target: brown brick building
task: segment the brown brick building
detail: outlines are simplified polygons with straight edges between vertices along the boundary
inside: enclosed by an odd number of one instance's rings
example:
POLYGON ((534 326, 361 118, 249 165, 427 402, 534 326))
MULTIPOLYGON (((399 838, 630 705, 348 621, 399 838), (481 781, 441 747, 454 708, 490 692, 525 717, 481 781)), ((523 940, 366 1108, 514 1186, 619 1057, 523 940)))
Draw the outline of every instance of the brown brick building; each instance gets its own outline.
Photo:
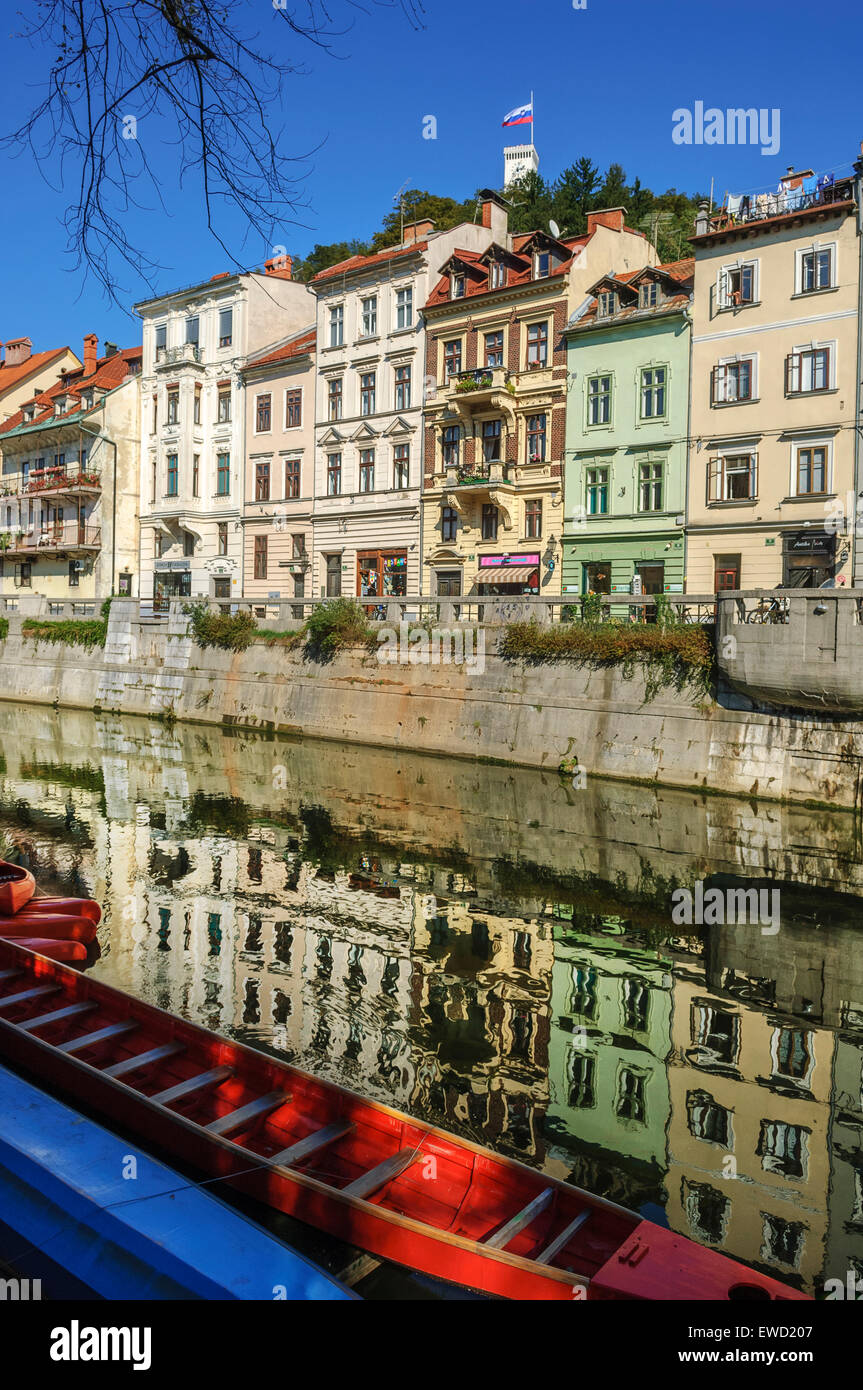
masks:
POLYGON ((482 203, 483 225, 492 231, 492 244, 483 252, 456 249, 439 269, 440 277, 425 306, 427 356, 426 369, 423 512, 424 588, 443 593, 555 594, 561 591, 561 539, 564 516, 563 471, 568 380, 563 329, 600 273, 620 272, 655 263, 655 253, 642 234, 626 228, 622 208, 590 214, 585 235, 561 238, 541 230, 525 234, 509 234, 506 202, 487 192, 482 203))

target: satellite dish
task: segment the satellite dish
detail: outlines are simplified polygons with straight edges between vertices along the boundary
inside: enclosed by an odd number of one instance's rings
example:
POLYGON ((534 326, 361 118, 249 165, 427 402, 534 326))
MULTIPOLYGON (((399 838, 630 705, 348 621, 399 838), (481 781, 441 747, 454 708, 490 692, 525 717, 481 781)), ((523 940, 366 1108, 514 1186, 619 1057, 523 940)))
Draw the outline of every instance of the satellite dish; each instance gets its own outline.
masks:
POLYGON ((560 237, 560 230, 556 221, 552 219, 549 222, 549 230, 554 238, 559 239, 560 237))

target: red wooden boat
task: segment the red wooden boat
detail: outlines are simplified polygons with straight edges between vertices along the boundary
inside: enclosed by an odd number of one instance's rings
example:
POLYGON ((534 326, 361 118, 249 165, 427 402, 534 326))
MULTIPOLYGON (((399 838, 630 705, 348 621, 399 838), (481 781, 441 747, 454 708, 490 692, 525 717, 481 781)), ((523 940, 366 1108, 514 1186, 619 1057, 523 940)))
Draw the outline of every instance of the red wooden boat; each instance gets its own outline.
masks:
POLYGON ((0 914, 12 914, 16 912, 34 896, 36 886, 33 875, 27 870, 19 866, 0 860, 0 914))
POLYGON ((70 915, 87 918, 97 925, 100 923, 102 914, 99 904, 93 900, 41 896, 34 897, 25 904, 27 913, 36 913, 54 915, 70 915))
POLYGON ((144 1141, 309 1224, 384 1258, 487 1293, 518 1299, 800 1299, 806 1296, 607 1201, 198 1027, 8 941, 0 941, 0 1055, 84 1103, 144 1141))
POLYGON ((50 914, 30 911, 29 906, 12 916, 0 918, 0 938, 12 939, 30 937, 40 937, 46 939, 78 941, 89 943, 95 939, 98 928, 91 918, 70 914, 50 914))

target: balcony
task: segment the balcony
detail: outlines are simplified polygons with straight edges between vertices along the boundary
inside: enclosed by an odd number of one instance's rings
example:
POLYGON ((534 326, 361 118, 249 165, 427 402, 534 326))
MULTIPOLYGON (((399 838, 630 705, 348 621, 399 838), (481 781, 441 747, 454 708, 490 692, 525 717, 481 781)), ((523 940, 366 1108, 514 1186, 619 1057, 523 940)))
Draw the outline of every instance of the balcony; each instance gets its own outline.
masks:
POLYGON ((64 465, 52 466, 37 470, 31 470, 26 480, 22 480, 20 491, 22 495, 49 495, 57 493, 84 495, 98 495, 101 490, 101 470, 90 468, 81 469, 76 463, 64 465))
POLYGON ((507 482, 507 463, 502 460, 482 461, 471 467, 449 464, 445 465, 445 479, 447 487, 457 487, 461 489, 487 490, 492 487, 501 486, 507 482))
POLYGON ((202 355, 198 344, 186 343, 179 346, 170 348, 157 348, 155 358, 155 369, 159 371, 186 365, 201 367, 203 371, 202 355))
POLYGON ((75 521, 51 523, 39 530, 13 533, 7 532, 0 534, 0 556, 31 559, 38 555, 64 552, 100 550, 101 544, 101 526, 81 524, 75 521))
POLYGON ((745 198, 737 212, 730 214, 724 207, 710 218, 710 231, 726 231, 734 227, 843 202, 854 199, 854 180, 850 178, 841 178, 805 194, 801 189, 789 190, 785 193, 767 192, 760 195, 745 198))

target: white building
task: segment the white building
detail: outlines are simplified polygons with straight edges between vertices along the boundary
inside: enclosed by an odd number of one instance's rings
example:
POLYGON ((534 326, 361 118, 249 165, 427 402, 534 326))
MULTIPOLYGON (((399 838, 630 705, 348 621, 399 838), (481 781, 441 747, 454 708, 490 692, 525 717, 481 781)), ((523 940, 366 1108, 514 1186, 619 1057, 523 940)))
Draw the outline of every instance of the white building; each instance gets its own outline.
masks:
POLYGON ((318 273, 309 286, 317 296, 317 372, 315 490, 313 518, 312 595, 321 596, 419 593, 421 577, 420 502, 422 479, 422 414, 426 337, 420 313, 441 268, 457 246, 481 253, 492 241, 491 216, 500 212, 498 195, 487 193, 482 220, 436 234, 431 220, 406 225, 401 244, 367 256, 356 256, 318 273))
POLYGON ((305 285, 291 280, 290 257, 265 262, 265 271, 216 275, 209 281, 150 299, 135 306, 143 321, 143 370, 141 384, 141 596, 163 602, 172 596, 199 595, 228 600, 242 595, 245 416, 241 370, 248 356, 308 324, 311 302, 305 285))

